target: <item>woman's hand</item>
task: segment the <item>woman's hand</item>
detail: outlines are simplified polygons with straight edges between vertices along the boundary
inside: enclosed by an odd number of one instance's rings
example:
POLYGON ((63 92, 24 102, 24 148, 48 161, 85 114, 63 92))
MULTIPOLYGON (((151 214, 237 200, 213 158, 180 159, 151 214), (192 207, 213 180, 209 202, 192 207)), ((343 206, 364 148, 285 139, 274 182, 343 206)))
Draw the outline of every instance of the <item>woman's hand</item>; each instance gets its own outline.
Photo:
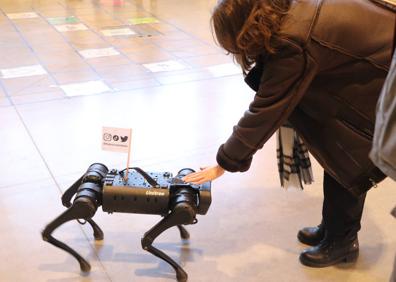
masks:
POLYGON ((223 175, 225 171, 225 170, 218 165, 214 165, 216 166, 210 166, 202 168, 199 172, 196 172, 189 174, 183 178, 183 181, 194 184, 201 184, 208 181, 211 181, 223 175))

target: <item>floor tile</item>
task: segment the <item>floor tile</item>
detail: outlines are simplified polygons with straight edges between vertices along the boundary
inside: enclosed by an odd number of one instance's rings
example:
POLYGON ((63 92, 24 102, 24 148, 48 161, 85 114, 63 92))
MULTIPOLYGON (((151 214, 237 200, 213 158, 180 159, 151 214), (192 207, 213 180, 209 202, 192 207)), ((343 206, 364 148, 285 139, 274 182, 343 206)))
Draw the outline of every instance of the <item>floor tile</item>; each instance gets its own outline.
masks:
POLYGON ((78 69, 73 71, 59 72, 53 74, 54 79, 59 85, 62 84, 74 83, 87 81, 94 80, 98 80, 99 76, 95 71, 88 68, 86 69, 78 69))
MULTIPOLYGON (((172 31, 164 32, 164 37, 165 35, 167 39, 172 40, 186 40, 191 39, 191 36, 190 36, 184 32, 178 30, 176 31, 172 31)), ((153 36, 152 41, 161 40, 153 36)))
POLYGON ((132 81, 118 82, 109 83, 110 87, 115 91, 133 90, 134 89, 145 88, 150 87, 157 86, 161 85, 159 81, 153 78, 147 78, 145 79, 137 79, 132 81))
POLYGON ((199 41, 191 38, 185 39, 174 40, 170 39, 166 36, 161 36, 163 37, 159 37, 151 38, 150 41, 157 46, 165 50, 170 51, 175 51, 182 50, 189 47, 195 47, 198 45, 202 46, 202 43, 199 41))
POLYGON ((139 35, 128 26, 119 24, 117 25, 113 24, 115 25, 110 25, 106 26, 102 25, 98 31, 104 36, 109 39, 110 38, 128 38, 132 36, 136 36, 139 35))
MULTIPOLYGON (((29 34, 26 33, 22 35, 26 41, 30 43, 28 44, 34 49, 38 49, 44 46, 44 47, 49 45, 48 43, 48 39, 49 37, 45 37, 40 34, 29 33, 29 34)), ((51 37, 50 35, 51 41, 51 45, 56 45, 65 44, 65 39, 58 33, 53 33, 56 31, 52 32, 51 33, 51 37)))
POLYGON ((193 56, 195 57, 184 58, 183 60, 189 64, 194 67, 207 67, 215 65, 230 63, 233 61, 230 57, 224 56, 224 54, 211 54, 213 55, 193 56))
POLYGON ((42 93, 30 93, 25 95, 21 95, 11 96, 10 99, 12 101, 14 105, 19 105, 33 103, 37 103, 45 101, 49 101, 62 99, 66 98, 64 92, 59 89, 54 87, 51 91, 46 91, 42 93))
POLYGON ((72 15, 71 16, 63 17, 47 17, 46 19, 50 24, 54 26, 64 24, 70 24, 79 23, 81 22, 80 19, 72 15))
POLYGON ((60 64, 66 62, 82 62, 84 61, 78 53, 74 49, 70 48, 59 49, 55 46, 54 48, 42 49, 36 51, 36 48, 35 51, 36 57, 39 59, 42 64, 47 65, 51 65, 60 64), (59 58, 64 58, 60 61, 59 58))
POLYGON ((31 12, 13 13, 7 13, 6 16, 11 20, 17 20, 39 18, 39 15, 36 13, 32 11, 31 12))
POLYGON ((159 47, 152 43, 148 42, 147 41, 136 38, 132 38, 130 39, 126 39, 124 40, 120 39, 116 39, 111 43, 116 44, 121 47, 119 49, 123 52, 127 54, 139 54, 141 55, 150 54, 154 55, 158 53, 162 53, 166 51, 163 48, 159 47))
POLYGON ((157 47, 155 45, 150 42, 149 42, 147 38, 139 37, 130 37, 124 38, 119 37, 115 38, 107 38, 106 41, 117 47, 121 51, 125 53, 131 53, 145 50, 145 48, 150 49, 150 50, 157 47))
POLYGON ((18 33, 14 30, 10 30, 0 29, 0 31, 2 35, 0 38, 0 45, 1 49, 6 49, 3 47, 9 47, 11 46, 15 48, 16 47, 22 48, 25 47, 25 44, 21 37, 19 33, 18 33))
POLYGON ((81 15, 79 18, 84 22, 89 22, 89 21, 98 23, 104 23, 115 20, 113 16, 111 14, 107 13, 103 10, 99 10, 99 11, 92 15, 81 15))
POLYGON ((113 82, 123 82, 138 79, 145 78, 149 78, 150 74, 148 70, 142 66, 137 64, 127 64, 129 65, 111 66, 97 69, 97 73, 106 81, 113 82))
POLYGON ((108 92, 112 92, 113 90, 101 80, 95 80, 93 81, 87 81, 83 82, 75 83, 60 85, 60 88, 64 91, 65 95, 69 97, 78 96, 91 95, 95 94, 99 94, 108 92))
POLYGON ((12 68, 0 69, 1 74, 1 78, 4 80, 5 84, 10 84, 20 78, 24 78, 43 79, 39 76, 46 76, 48 73, 43 66, 39 64, 34 64, 36 65, 28 65, 12 68))
POLYGON ((186 71, 181 73, 173 74, 167 74, 155 75, 155 77, 160 83, 165 85, 168 84, 182 83, 184 82, 200 80, 208 79, 213 77, 210 73, 206 71, 201 71, 196 70, 192 71, 186 71))
POLYGON ((109 67, 115 67, 123 65, 129 65, 131 64, 131 60, 126 56, 120 53, 118 54, 120 55, 111 56, 111 58, 105 57, 96 58, 88 59, 86 61, 91 67, 97 71, 100 69, 105 69, 109 67))
POLYGON ((0 61, 0 68, 3 69, 13 68, 31 65, 35 65, 40 63, 39 62, 32 52, 25 46, 21 45, 22 46, 11 46, 3 47, 3 49, 0 45, 0 52, 1 50, 0 56, 1 60, 0 61))
POLYGON ((122 20, 126 23, 128 23, 129 20, 133 18, 142 17, 149 17, 153 15, 151 15, 145 11, 139 8, 127 8, 129 9, 124 9, 121 11, 114 11, 113 14, 116 18, 122 20))
POLYGON ((159 31, 164 33, 168 32, 173 31, 173 32, 178 30, 177 27, 174 26, 166 23, 152 23, 148 25, 155 29, 159 31))
POLYGON ((54 27, 57 31, 62 33, 65 32, 69 32, 84 31, 89 29, 87 25, 82 23, 74 23, 70 24, 65 24, 55 25, 54 27))
POLYGON ((15 21, 13 21, 13 25, 17 28, 19 32, 24 33, 34 33, 36 34, 40 32, 40 31, 44 31, 49 32, 47 31, 53 32, 53 30, 50 25, 48 25, 47 21, 43 18, 39 16, 36 18, 26 19, 15 21))
POLYGON ((85 59, 89 59, 105 57, 110 56, 119 56, 120 54, 115 48, 111 47, 107 47, 105 48, 85 49, 79 50, 79 54, 85 59))
POLYGON ((65 33, 64 34, 65 37, 72 46, 78 50, 88 49, 99 48, 104 48, 108 47, 108 44, 97 34, 89 30, 85 31, 73 31, 65 33))
POLYGON ((242 74, 242 70, 240 66, 239 66, 234 63, 227 63, 223 64, 213 65, 206 68, 213 76, 214 77, 220 77, 232 75, 240 75, 242 74))
POLYGON ((45 66, 47 70, 51 73, 66 72, 68 72, 72 71, 76 69, 83 71, 92 70, 92 69, 82 58, 76 57, 73 56, 67 60, 62 60, 47 62, 45 62, 45 66))
POLYGON ((35 8, 35 9, 41 16, 45 18, 52 17, 64 17, 69 15, 69 13, 65 7, 60 3, 56 2, 46 2, 45 5, 37 5, 35 8))
POLYGON ((169 52, 172 54, 177 57, 182 58, 199 56, 204 55, 216 54, 217 52, 218 51, 214 48, 209 46, 201 46, 197 47, 193 46, 195 47, 186 47, 179 50, 171 51, 169 52))
POLYGON ((161 60, 159 61, 152 62, 145 64, 142 65, 149 70, 154 73, 170 72, 177 71, 183 71, 189 68, 188 67, 180 61, 174 60, 161 60))
POLYGON ((134 62, 134 63, 141 64, 153 63, 161 61, 174 60, 176 57, 169 53, 164 51, 150 51, 147 50, 140 52, 127 53, 126 55, 130 60, 134 62))
POLYGON ((51 44, 43 45, 38 45, 32 46, 33 51, 34 49, 34 54, 40 58, 40 60, 44 60, 48 57, 51 59, 55 59, 56 56, 58 56, 58 62, 60 57, 68 56, 67 59, 73 54, 77 55, 77 51, 71 46, 67 44, 66 40, 62 38, 62 40, 57 42, 52 42, 51 44))
POLYGON ((53 90, 55 83, 51 77, 47 75, 35 75, 37 76, 23 77, 19 78, 3 79, 2 81, 8 94, 11 96, 23 95, 27 95, 36 93, 40 93, 53 90))
POLYGON ((10 101, 7 97, 1 96, 0 97, 0 107, 6 107, 11 105, 10 101))
POLYGON ((2 160, 0 164, 1 178, 0 187, 12 186, 48 178, 49 174, 47 169, 30 136, 14 108, 10 107, 2 107, 0 110, 0 118, 1 122, 0 131, 0 138, 2 141, 2 145, 0 148, 0 155, 2 156, 2 160))
POLYGON ((69 9, 71 9, 75 15, 81 18, 84 17, 93 17, 96 15, 99 17, 107 16, 105 15, 107 14, 105 10, 99 8, 95 8, 86 6, 85 7, 77 8, 73 7, 69 7, 69 9))

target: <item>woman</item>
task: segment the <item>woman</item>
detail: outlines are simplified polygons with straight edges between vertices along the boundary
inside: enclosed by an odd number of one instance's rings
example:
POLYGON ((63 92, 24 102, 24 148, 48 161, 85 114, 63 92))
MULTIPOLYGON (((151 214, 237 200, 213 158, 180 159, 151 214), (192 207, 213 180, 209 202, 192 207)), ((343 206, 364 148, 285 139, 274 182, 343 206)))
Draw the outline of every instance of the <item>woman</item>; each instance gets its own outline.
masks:
POLYGON ((357 233, 360 229, 361 216, 367 190, 384 179, 385 175, 371 162, 368 156, 371 147, 375 116, 375 106, 390 64, 395 16, 391 11, 372 2, 361 0, 220 0, 214 10, 212 21, 217 40, 222 47, 234 56, 246 75, 245 82, 257 92, 248 109, 235 127, 231 136, 219 149, 217 156, 217 165, 208 167, 183 179, 192 183, 201 183, 218 178, 226 171, 233 172, 249 170, 253 156, 282 124, 289 122, 302 138, 312 154, 324 168, 324 198, 321 224, 316 227, 304 228, 297 233, 300 241, 312 246, 300 254, 300 260, 303 264, 314 267, 325 267, 344 261, 352 261, 357 258, 359 249, 357 233))

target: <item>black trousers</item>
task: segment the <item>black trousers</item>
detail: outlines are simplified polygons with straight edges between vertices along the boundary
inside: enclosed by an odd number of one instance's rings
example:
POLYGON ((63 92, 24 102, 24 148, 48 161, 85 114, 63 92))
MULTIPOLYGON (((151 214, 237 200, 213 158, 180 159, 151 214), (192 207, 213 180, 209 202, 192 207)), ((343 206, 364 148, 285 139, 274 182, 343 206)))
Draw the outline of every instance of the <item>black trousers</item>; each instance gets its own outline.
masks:
POLYGON ((364 204, 366 196, 366 193, 358 197, 353 195, 333 178, 325 172, 324 177, 323 189, 324 191, 324 199, 322 213, 323 220, 326 230, 326 236, 331 239, 351 239, 356 236, 361 227, 361 221, 364 204))

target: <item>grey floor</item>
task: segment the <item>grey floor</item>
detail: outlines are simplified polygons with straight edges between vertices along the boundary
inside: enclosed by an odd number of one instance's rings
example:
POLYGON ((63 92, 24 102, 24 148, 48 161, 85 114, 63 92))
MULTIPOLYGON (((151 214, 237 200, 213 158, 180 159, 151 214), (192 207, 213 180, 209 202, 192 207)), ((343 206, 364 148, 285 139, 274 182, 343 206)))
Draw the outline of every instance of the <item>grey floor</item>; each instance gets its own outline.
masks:
MULTIPOLYGON (((241 73, 235 70, 231 59, 213 43, 209 27, 209 15, 215 1, 155 1, 12 1, 0 0, 0 180, 0 281, 13 282, 42 281, 52 282, 93 281, 175 281, 173 270, 166 264, 141 249, 140 240, 143 234, 161 218, 156 216, 129 214, 105 214, 99 209, 95 218, 105 233, 105 240, 94 242, 90 229, 75 222, 68 223, 55 232, 55 236, 69 244, 91 262, 93 268, 89 274, 80 273, 77 263, 70 255, 42 241, 40 233, 46 224, 64 210, 60 201, 61 194, 94 162, 104 162, 108 167, 123 169, 127 155, 100 150, 102 126, 133 128, 131 164, 147 170, 176 172, 183 167, 197 168, 214 163, 218 146, 225 140, 254 95, 243 82, 241 73), (94 89, 93 94, 64 92, 65 85, 83 83, 88 81, 102 82, 107 90, 94 89), (171 60, 180 63, 186 69, 151 72, 143 65, 171 60), (112 47, 112 56, 99 55, 95 58, 85 58, 80 51, 112 47), (103 29, 126 28, 136 31, 135 35, 104 36, 103 29), (18 69, 25 66, 41 66, 46 72, 35 74, 18 69), (73 26, 64 31, 57 26, 61 20, 69 24, 84 24, 85 31, 73 26), (157 21, 133 26, 131 19, 154 17, 157 21)), ((189 281, 248 282, 275 281, 389 281, 394 266, 396 246, 396 220, 389 214, 396 202, 396 184, 388 179, 368 193, 360 234, 360 257, 356 263, 318 269, 302 266, 298 260, 299 253, 306 247, 297 241, 296 234, 300 227, 318 224, 321 219, 322 189, 322 169, 314 162, 315 183, 304 190, 280 188, 276 171, 275 141, 271 139, 255 157, 251 169, 245 173, 227 173, 212 185, 213 202, 207 215, 198 217, 199 224, 187 227, 191 234, 190 242, 182 242, 175 228, 158 237, 156 244, 179 262, 189 274, 189 281)))

